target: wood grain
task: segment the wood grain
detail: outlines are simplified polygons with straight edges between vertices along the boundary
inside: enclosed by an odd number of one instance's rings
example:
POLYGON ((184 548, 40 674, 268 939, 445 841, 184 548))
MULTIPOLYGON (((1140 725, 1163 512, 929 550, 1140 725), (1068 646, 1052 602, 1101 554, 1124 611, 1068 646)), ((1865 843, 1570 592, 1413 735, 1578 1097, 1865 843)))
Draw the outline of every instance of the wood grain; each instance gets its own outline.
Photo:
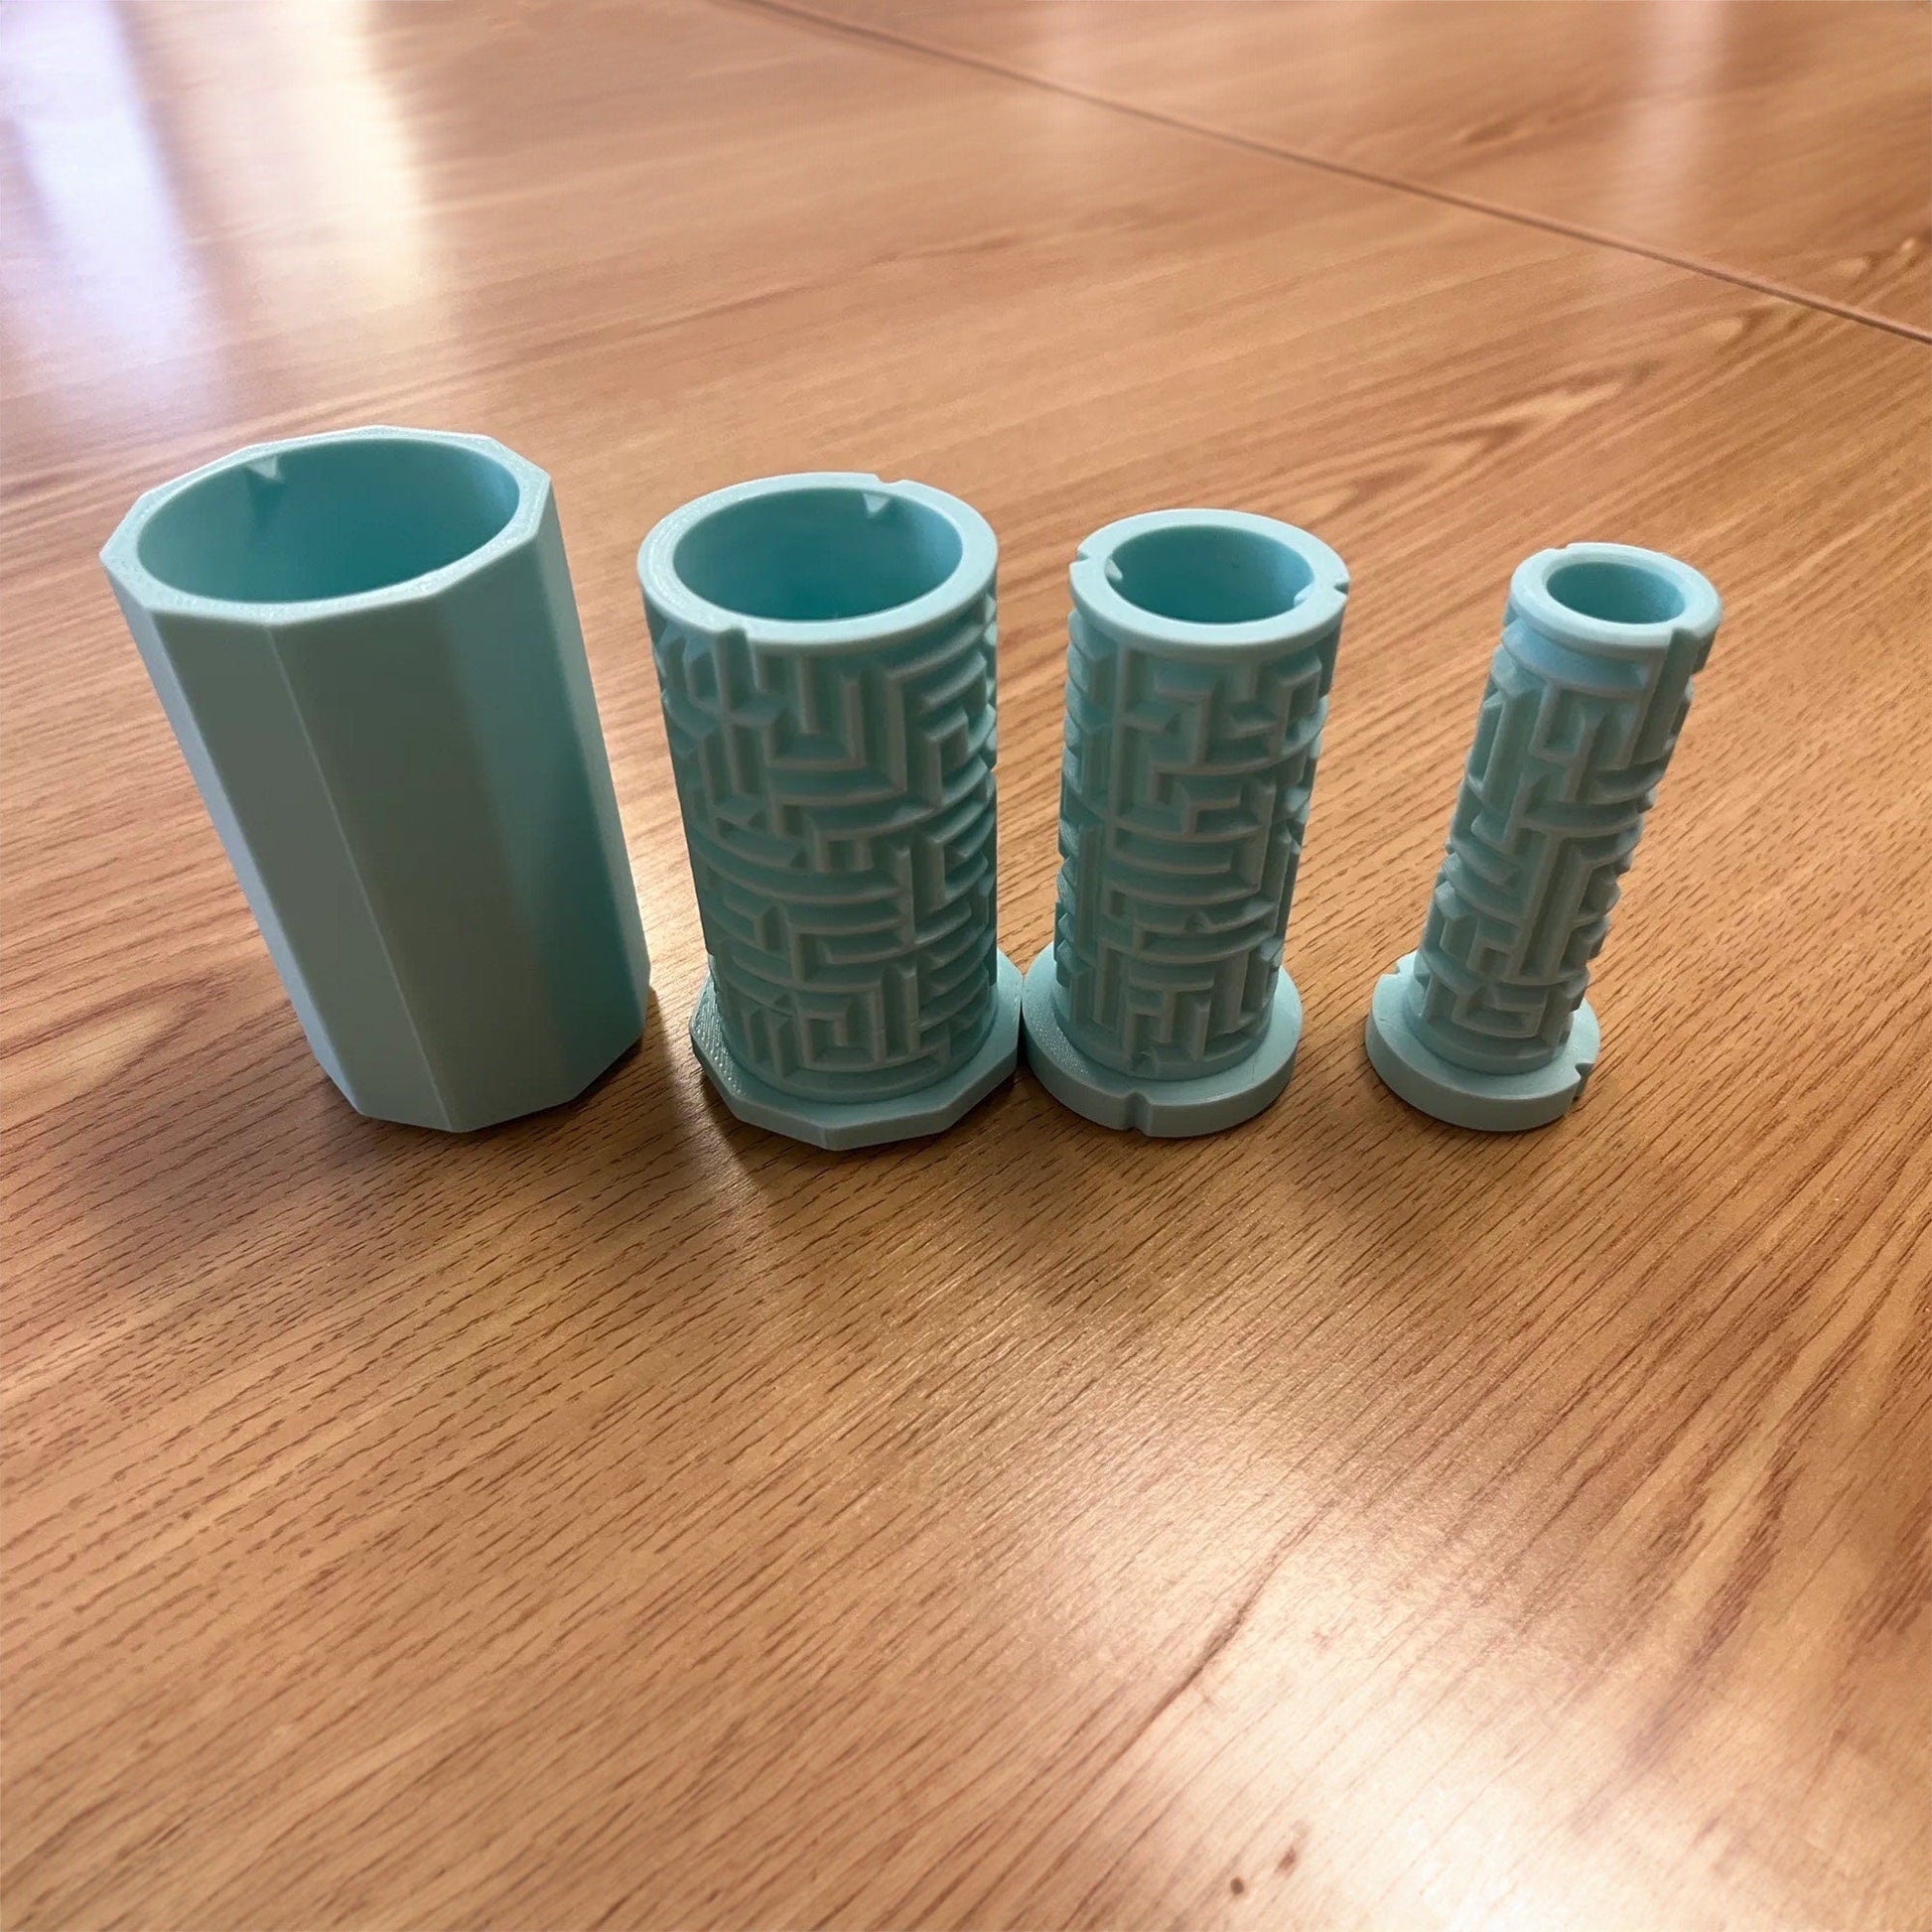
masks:
POLYGON ((1254 144, 1278 155, 1674 258, 1927 335, 1932 315, 1932 12, 1908 0, 1569 0, 1561 6, 1510 0, 1377 0, 1377 4, 1181 0, 772 0, 1105 101, 1254 144))
POLYGON ((725 4, 109 7, 37 0, 4 16, 17 135, 5 163, 7 480, 0 834, 9 1290, 4 1311, 4 1920, 17 1928, 1148 1926, 1902 1927, 1923 1922, 1928 1819, 1932 1097, 1927 1064, 1932 350, 1896 335, 1637 255, 1279 162, 1012 81, 725 4), (644 528, 697 489, 805 465, 878 467, 962 492, 1002 536, 1002 937, 1023 961, 1049 937, 1066 565, 1081 535, 1129 509, 1208 500, 1291 516, 1337 546, 1356 582, 1287 955, 1311 1016, 1294 1087, 1267 1116, 1222 1139, 1160 1146, 1086 1127, 1023 1077, 941 1141, 840 1159, 739 1127, 704 1092, 682 1035, 703 965, 630 559, 644 528), (382 418, 492 432, 553 471, 658 976, 644 1045, 578 1106, 461 1142, 357 1119, 311 1062, 92 558, 138 488, 253 437, 382 418), (1551 1132, 1506 1143, 1439 1129, 1390 1098, 1360 1055, 1372 981, 1417 933, 1512 565, 1536 546, 1583 536, 1663 545, 1711 574, 1729 610, 1592 990, 1607 1047, 1587 1103, 1551 1132))

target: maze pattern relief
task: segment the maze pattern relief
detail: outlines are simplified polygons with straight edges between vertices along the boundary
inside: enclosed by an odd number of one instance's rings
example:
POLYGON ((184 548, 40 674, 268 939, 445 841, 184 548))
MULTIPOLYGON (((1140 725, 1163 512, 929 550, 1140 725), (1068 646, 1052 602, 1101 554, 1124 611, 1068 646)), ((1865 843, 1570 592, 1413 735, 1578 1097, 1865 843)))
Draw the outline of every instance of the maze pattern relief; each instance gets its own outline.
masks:
POLYGON ((666 623, 654 643, 667 730, 720 1018, 732 1052, 747 1069, 792 1095, 825 1100, 883 1099, 918 1089, 973 1056, 993 1024, 996 967, 995 602, 990 593, 952 621, 881 647, 835 652, 755 646, 736 630, 713 639, 666 623))
POLYGON ((1071 1040, 1090 1057, 1119 1071, 1161 1078, 1198 1076, 1235 1064, 1254 1048, 1268 1025, 1320 742, 1339 626, 1321 644, 1299 643, 1276 657, 1167 658, 1116 643, 1076 610, 1071 619, 1060 821, 1060 875, 1055 927, 1060 1019, 1071 1040))
POLYGON ((1530 1071, 1550 1063, 1566 1040, 1654 796, 1690 703, 1695 644, 1687 638, 1650 654, 1587 656, 1575 648, 1558 655, 1512 612, 1492 665, 1444 862, 1432 897, 1409 995, 1409 1017, 1426 1046, 1469 1070, 1499 1073, 1530 1071))

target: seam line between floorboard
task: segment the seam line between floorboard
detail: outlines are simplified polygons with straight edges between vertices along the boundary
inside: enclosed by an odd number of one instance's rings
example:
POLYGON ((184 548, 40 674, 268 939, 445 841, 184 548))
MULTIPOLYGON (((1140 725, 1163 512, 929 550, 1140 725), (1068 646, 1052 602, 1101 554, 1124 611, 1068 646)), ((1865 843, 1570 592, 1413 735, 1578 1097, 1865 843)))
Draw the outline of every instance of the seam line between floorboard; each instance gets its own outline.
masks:
POLYGON ((1629 253, 1918 343, 1932 345, 1932 331, 1728 267, 1563 220, 1277 144, 1035 74, 988 57, 942 47, 874 25, 823 14, 791 0, 728 0, 729 4, 999 77, 1173 131, 1189 134, 1275 161, 1300 166, 1593 245, 1629 253))

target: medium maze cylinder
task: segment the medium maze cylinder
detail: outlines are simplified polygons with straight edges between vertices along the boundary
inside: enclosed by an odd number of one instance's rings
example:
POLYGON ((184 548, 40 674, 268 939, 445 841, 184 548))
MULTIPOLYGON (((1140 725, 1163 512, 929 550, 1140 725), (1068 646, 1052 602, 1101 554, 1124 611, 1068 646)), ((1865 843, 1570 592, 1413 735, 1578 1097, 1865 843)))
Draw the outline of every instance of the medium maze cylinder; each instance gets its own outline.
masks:
POLYGON ((1581 1094, 1597 1058, 1600 1029, 1585 994, 1631 860, 1723 614, 1718 593, 1700 573, 1664 554, 1615 544, 1577 544, 1536 554, 1517 568, 1421 943, 1377 987, 1367 1031, 1368 1055, 1386 1082, 1409 1103, 1449 1123, 1503 1132, 1557 1120, 1581 1094))
POLYGON ((996 1018, 996 546, 989 526, 964 502, 920 485, 833 474, 765 480, 702 497, 659 524, 640 553, 640 575, 723 1043, 740 1069, 778 1094, 809 1103, 873 1103, 918 1092, 959 1073, 984 1048, 996 1018))
POLYGON ((1235 1066, 1253 1053, 1269 1026, 1347 593, 1346 569, 1326 545, 1274 519, 1229 512, 1183 511, 1129 518, 1089 538, 1073 568, 1060 823, 1061 868, 1055 921, 1055 1013, 1069 1042, 1103 1069, 1153 1080, 1193 1080, 1235 1066))

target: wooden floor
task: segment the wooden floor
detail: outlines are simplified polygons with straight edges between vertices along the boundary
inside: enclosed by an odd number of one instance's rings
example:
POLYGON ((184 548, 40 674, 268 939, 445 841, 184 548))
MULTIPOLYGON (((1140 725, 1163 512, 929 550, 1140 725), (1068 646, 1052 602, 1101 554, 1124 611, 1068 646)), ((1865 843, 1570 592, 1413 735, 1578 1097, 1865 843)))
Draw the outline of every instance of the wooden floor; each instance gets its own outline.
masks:
POLYGON ((5 495, 3 817, 6 1215, 2 1916, 10 1928, 1172 1927, 1895 1928, 1925 1925, 1932 1859, 1932 276, 1926 249, 1932 16, 1917 6, 928 6, 870 0, 14 2, 0 19, 5 495), (1337 547, 1356 581, 1287 956, 1310 1013, 1296 1084, 1267 1116, 1218 1140, 1156 1145, 1086 1127, 1024 1075, 942 1141, 839 1159, 739 1126, 705 1093, 682 1034, 704 966, 630 558, 658 514, 728 480, 813 466, 920 477, 978 504, 1002 537, 1002 941, 1023 962, 1050 936, 1066 566, 1081 535, 1128 510, 1208 501, 1288 516, 1337 547), (93 558, 140 488, 249 439, 392 420, 494 433, 554 473, 657 977, 644 1046, 577 1107, 462 1142, 358 1119, 311 1061, 93 558), (1729 612, 1592 987, 1607 1048, 1586 1104, 1538 1137, 1466 1137, 1404 1110, 1364 1066, 1359 1030, 1374 978, 1416 937, 1512 565, 1539 546, 1589 536, 1662 546, 1710 574, 1729 612))

